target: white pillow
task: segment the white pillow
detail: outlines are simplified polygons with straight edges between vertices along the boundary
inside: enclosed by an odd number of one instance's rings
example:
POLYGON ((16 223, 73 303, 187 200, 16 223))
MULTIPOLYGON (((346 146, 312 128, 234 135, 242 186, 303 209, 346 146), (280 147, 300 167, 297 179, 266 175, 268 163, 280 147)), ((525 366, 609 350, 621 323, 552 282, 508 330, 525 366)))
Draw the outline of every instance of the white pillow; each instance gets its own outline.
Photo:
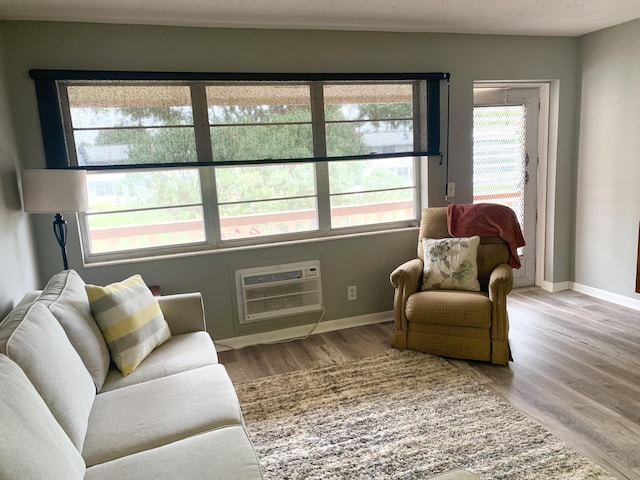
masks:
POLYGON ((479 236, 468 237, 435 239, 423 238, 424 261, 423 290, 440 289, 480 291, 477 269, 477 250, 480 240, 479 236))

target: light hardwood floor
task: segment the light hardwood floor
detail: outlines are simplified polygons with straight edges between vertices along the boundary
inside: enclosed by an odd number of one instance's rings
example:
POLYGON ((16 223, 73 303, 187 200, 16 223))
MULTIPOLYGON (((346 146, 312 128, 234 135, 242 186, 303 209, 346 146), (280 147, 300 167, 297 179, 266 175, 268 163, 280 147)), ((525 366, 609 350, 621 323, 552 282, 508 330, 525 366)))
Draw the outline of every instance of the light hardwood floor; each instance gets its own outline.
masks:
MULTIPOLYGON (((541 424, 554 434, 622 479, 640 479, 640 312, 619 306, 572 291, 550 293, 537 289, 515 291, 509 296, 510 340, 514 361, 507 367, 455 360, 450 361, 541 424)), ((225 364, 233 381, 237 382, 274 374, 359 359, 388 350, 392 326, 392 322, 314 335, 306 339, 283 344, 256 346, 237 351, 220 352, 220 362, 225 364)))

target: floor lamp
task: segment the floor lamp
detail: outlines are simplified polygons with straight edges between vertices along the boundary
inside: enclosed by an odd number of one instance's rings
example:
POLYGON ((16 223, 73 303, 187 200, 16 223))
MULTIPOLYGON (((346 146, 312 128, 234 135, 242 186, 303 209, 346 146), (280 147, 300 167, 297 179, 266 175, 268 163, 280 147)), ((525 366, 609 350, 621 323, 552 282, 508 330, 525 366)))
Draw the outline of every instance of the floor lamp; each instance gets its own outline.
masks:
POLYGON ((67 223, 64 219, 61 212, 77 212, 86 210, 88 206, 86 176, 86 170, 56 169, 31 169, 21 171, 24 212, 30 213, 52 213, 56 215, 53 224, 53 231, 61 250, 64 269, 68 270, 68 264, 66 251, 67 235, 67 223))

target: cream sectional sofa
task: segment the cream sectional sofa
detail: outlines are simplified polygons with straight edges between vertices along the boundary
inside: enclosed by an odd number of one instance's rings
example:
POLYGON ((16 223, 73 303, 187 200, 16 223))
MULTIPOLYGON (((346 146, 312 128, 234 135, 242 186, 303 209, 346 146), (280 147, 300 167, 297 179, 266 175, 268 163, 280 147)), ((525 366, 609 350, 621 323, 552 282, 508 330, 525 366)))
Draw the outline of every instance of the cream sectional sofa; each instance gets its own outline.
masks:
POLYGON ((133 372, 124 377, 112 363, 107 344, 92 314, 83 281, 74 270, 66 270, 52 277, 43 291, 30 293, 0 322, 0 427, 2 434, 0 445, 0 479, 89 479, 262 479, 259 462, 246 431, 235 391, 223 365, 218 364, 216 350, 206 329, 201 297, 198 293, 158 297, 158 302, 171 331, 171 338, 151 352, 133 372))

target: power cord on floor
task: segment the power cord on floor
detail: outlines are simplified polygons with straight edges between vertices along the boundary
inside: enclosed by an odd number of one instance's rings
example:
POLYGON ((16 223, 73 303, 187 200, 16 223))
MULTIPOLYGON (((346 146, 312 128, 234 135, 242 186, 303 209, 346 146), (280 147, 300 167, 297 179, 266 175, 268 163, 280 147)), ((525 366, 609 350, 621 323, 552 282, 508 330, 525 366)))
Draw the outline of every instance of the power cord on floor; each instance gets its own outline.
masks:
POLYGON ((262 342, 255 344, 248 345, 243 347, 235 347, 219 342, 214 341, 214 345, 229 349, 230 350, 241 350, 250 346, 272 345, 286 343, 294 341, 303 340, 309 338, 317 328, 322 320, 323 320, 326 313, 326 309, 323 303, 321 306, 321 313, 319 317, 307 334, 297 337, 282 340, 278 340, 270 342, 262 342))

